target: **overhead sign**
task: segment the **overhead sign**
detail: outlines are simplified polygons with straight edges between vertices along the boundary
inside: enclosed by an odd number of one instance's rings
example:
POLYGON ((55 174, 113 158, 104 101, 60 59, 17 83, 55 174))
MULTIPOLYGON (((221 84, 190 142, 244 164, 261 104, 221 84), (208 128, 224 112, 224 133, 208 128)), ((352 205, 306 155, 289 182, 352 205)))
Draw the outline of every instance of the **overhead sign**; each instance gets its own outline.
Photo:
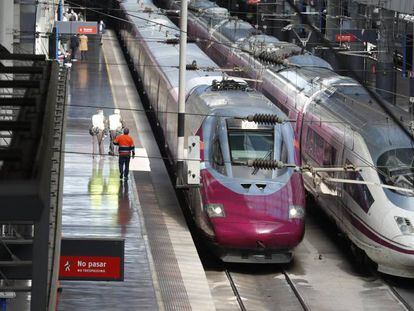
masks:
POLYGON ((354 42, 358 39, 357 38, 354 34, 336 34, 335 38, 336 40, 336 42, 354 42))
POLYGON ((59 280, 74 280, 97 281, 123 281, 124 277, 124 239, 96 239, 74 238, 64 238, 61 242, 61 251, 59 273, 59 280))
POLYGON ((97 34, 97 27, 95 26, 78 26, 77 31, 77 33, 82 34, 86 34, 84 35, 91 34, 97 34))
POLYGON ((93 22, 73 21, 55 21, 55 26, 60 34, 97 34, 97 22, 93 22))

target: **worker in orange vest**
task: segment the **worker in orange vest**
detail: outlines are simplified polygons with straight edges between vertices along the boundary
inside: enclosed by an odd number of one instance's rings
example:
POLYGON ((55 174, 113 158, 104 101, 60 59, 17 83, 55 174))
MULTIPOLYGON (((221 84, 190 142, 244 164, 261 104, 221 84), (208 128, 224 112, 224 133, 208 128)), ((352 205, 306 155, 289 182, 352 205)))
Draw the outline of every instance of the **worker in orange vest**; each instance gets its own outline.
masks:
POLYGON ((119 146, 118 153, 119 151, 119 163, 120 179, 128 180, 129 168, 129 164, 132 153, 132 158, 136 157, 135 156, 135 148, 133 139, 129 135, 129 129, 124 127, 123 131, 123 135, 117 136, 114 141, 114 145, 119 146))

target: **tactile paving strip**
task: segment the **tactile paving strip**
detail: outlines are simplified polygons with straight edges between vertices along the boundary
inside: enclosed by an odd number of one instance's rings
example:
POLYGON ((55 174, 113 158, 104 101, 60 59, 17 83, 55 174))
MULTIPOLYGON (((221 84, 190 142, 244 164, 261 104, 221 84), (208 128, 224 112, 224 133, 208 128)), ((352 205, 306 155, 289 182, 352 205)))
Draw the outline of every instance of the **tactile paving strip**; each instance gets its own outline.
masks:
POLYGON ((146 229, 160 289, 165 310, 192 310, 174 251, 170 238, 170 234, 165 223, 163 214, 160 208, 151 178, 150 172, 134 172, 134 178, 138 189, 141 207, 144 216, 146 229))

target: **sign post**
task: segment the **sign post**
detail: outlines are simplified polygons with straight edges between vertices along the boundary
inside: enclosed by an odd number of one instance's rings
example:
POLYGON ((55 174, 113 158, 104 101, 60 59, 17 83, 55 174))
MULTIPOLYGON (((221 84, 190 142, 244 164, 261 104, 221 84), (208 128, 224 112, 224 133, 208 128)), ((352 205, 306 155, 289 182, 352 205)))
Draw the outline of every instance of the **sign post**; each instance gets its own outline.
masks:
POLYGON ((124 239, 116 239, 64 238, 61 242, 61 250, 59 274, 59 280, 106 281, 124 281, 124 239))

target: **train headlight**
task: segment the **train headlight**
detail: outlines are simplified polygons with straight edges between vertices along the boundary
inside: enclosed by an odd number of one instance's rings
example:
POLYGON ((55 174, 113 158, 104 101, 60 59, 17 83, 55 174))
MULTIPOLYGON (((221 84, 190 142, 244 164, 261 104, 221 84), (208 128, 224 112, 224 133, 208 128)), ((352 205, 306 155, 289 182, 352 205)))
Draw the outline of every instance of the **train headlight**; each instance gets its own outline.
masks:
POLYGON ((394 218, 396 222, 396 223, 400 230, 402 234, 407 235, 414 234, 414 228, 410 220, 407 218, 396 216, 394 218))
POLYGON ((219 217, 225 217, 225 214, 224 209, 222 204, 218 204, 214 203, 215 204, 207 204, 205 207, 207 213, 210 218, 219 217))
POLYGON ((305 214, 305 210, 304 210, 303 206, 297 205, 290 205, 289 208, 289 219, 300 219, 304 218, 305 214))

